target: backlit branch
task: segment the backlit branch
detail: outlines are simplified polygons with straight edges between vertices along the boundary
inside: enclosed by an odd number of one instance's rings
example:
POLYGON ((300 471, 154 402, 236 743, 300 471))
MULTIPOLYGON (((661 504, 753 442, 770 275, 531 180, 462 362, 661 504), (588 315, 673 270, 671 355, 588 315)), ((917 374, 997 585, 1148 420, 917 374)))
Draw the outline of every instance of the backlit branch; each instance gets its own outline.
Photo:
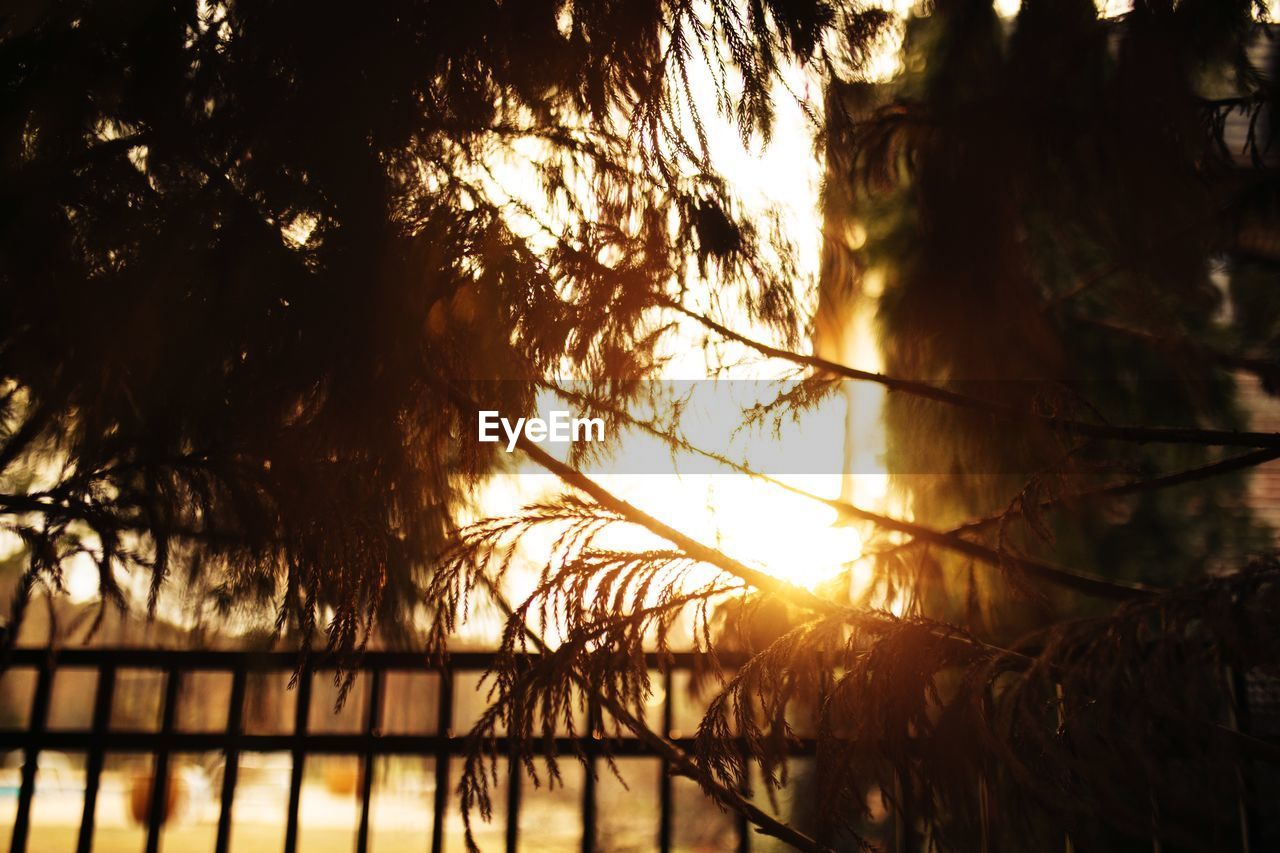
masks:
MULTIPOLYGON (((868 522, 883 529, 908 535, 916 542, 932 544, 964 555, 998 568, 1018 570, 1029 576, 1089 595, 1112 600, 1122 600, 1154 594, 1157 590, 1143 584, 1113 580, 1079 571, 1062 568, 1043 561, 991 548, 961 537, 962 530, 939 531, 924 525, 896 518, 859 507, 846 501, 822 497, 755 470, 722 454, 704 449, 651 423, 612 407, 609 414, 621 417, 680 450, 700 455, 726 467, 786 491, 832 508, 842 516, 868 522)), ((1276 458, 1280 451, 1261 451, 1250 455, 1276 458)), ((581 399, 587 399, 554 385, 556 392, 581 399)), ((602 401, 591 400, 592 405, 599 405, 602 401)))
MULTIPOLYGON (((1119 497, 1171 488, 1260 466, 1280 458, 1280 450, 1257 450, 1212 463, 1157 477, 1138 479, 1118 484, 1076 492, 1042 500, 1037 505, 1041 510, 1102 498, 1119 497)), ((962 536, 979 532, 1026 514, 1024 507, 1016 504, 1000 512, 962 523, 944 532, 948 536, 962 536)), ((927 542, 922 539, 913 539, 877 551, 873 556, 886 556, 927 542)))
MULTIPOLYGON (((786 823, 773 818, 733 788, 724 784, 671 741, 655 732, 623 705, 605 694, 593 693, 603 708, 621 725, 672 765, 672 772, 689 777, 697 782, 705 792, 723 806, 741 814, 762 834, 774 837, 803 851, 831 851, 829 847, 818 842, 786 823)), ((541 637, 508 602, 499 589, 486 579, 484 584, 493 600, 540 655, 546 656, 554 654, 541 637)), ((575 671, 568 676, 582 691, 590 690, 590 684, 579 672, 575 671)))
POLYGON ((1039 415, 993 401, 957 392, 925 382, 904 379, 855 368, 815 356, 800 354, 764 343, 737 332, 706 316, 675 302, 668 302, 667 307, 693 319, 724 338, 746 346, 765 356, 783 360, 848 379, 876 383, 892 391, 898 391, 959 408, 985 413, 1004 420, 1040 423, 1052 429, 1080 437, 1142 444, 1155 443, 1206 446, 1280 448, 1280 433, 1167 427, 1115 426, 1050 415, 1039 415))
MULTIPOLYGON (((794 605, 821 615, 843 617, 852 625, 872 634, 896 630, 899 622, 888 615, 859 610, 823 598, 806 589, 749 566, 685 534, 616 496, 576 469, 554 458, 522 435, 516 445, 538 464, 556 475, 567 484, 591 497, 607 510, 646 529, 680 548, 688 556, 716 567, 737 577, 758 590, 772 594, 794 605)), ((982 642, 959 629, 948 626, 943 632, 946 641, 969 649, 979 655, 1007 656, 1012 659, 1025 658, 1021 653, 982 642)))

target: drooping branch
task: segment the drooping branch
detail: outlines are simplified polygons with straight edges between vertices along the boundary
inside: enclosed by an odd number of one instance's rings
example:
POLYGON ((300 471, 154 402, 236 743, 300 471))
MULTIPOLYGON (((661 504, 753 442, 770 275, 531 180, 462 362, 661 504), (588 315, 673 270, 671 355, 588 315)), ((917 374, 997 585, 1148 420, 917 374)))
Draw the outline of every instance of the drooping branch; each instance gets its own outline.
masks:
MULTIPOLYGON (((744 816, 762 834, 776 838, 800 850, 825 852, 831 850, 788 824, 772 817, 734 789, 724 784, 697 763, 681 748, 650 728, 621 704, 606 696, 598 695, 601 705, 627 730, 671 764, 675 772, 695 780, 708 794, 724 806, 744 816)), ((509 620, 517 620, 518 627, 541 655, 553 653, 539 634, 511 606, 499 589, 494 586, 488 578, 482 578, 482 582, 496 604, 509 620)), ((589 687, 585 678, 575 671, 570 676, 581 690, 589 687)))
MULTIPOLYGON (((1197 655, 1212 654, 1213 644, 1183 637, 1180 631, 1167 638, 1140 630, 1153 614, 1182 613, 1178 618, 1196 625, 1201 589, 1176 590, 1162 599, 1128 605, 1106 618, 1057 626, 1051 640, 1026 672, 1017 660, 962 655, 925 621, 900 620, 892 631, 847 638, 837 659, 813 655, 829 644, 803 641, 804 631, 774 643, 766 659, 758 659, 747 681, 740 680, 717 702, 719 720, 699 735, 703 743, 727 733, 732 718, 740 725, 757 709, 779 713, 799 686, 791 677, 800 665, 849 668, 833 684, 821 711, 826 721, 819 736, 826 749, 851 762, 865 746, 913 766, 944 749, 958 748, 953 738, 966 737, 964 778, 932 773, 933 764, 920 765, 921 779, 943 798, 952 796, 954 783, 969 791, 973 777, 991 768, 990 748, 997 747, 996 764, 1027 797, 1052 814, 1069 813, 1078 808, 1075 800, 1061 807, 1052 802, 1053 785, 1046 785, 1015 747, 1025 738, 1044 745, 1058 768, 1074 768, 1076 756, 1044 714, 1044 697, 1054 697, 1054 685, 1069 677, 1071 688, 1064 693, 1065 721, 1079 749, 1106 750, 1113 742, 1110 737, 1093 738, 1094 699, 1133 703, 1169 726, 1196 749, 1219 743, 1238 753, 1269 759, 1275 750, 1257 750, 1252 738, 1225 728, 1185 701, 1168 706, 1159 698, 1133 696, 1143 683, 1126 678, 1093 678, 1090 673, 1126 669, 1136 656, 1110 654, 1113 643, 1151 648, 1153 665, 1184 671, 1183 651, 1197 655), (1003 684, 993 699, 997 712, 985 725, 978 720, 980 738, 964 727, 982 703, 987 686, 1003 684), (967 673, 959 695, 939 695, 932 685, 940 673, 957 667, 967 673), (1087 659, 1084 676, 1074 671, 1083 653, 1087 659), (920 717, 915 723, 899 717, 904 710, 920 717), (1000 678, 1017 670, 1017 686, 1000 678), (948 713, 928 715, 939 702, 948 713), (914 737, 902 739, 914 724, 919 726, 914 737)), ((549 677, 572 680, 582 690, 597 684, 577 669, 582 659, 575 652, 562 660, 538 638, 529 638, 540 657, 533 665, 541 674, 520 671, 507 685, 507 695, 527 696, 549 677)), ((778 721, 771 729, 745 729, 752 760, 777 758, 778 721)), ((1127 771, 1122 764, 1090 763, 1086 781, 1103 787, 1124 783, 1127 771)), ((1255 582, 1244 576, 1207 584, 1205 591, 1241 605, 1250 598, 1231 595, 1255 582)), ((710 763, 706 756, 692 761, 733 789, 734 765, 710 763)), ((1231 623, 1232 613, 1207 605, 1203 617, 1219 630, 1231 623)), ((1230 660, 1255 660, 1246 646, 1235 642, 1230 660)), ((1167 748, 1167 736, 1147 736, 1143 750, 1167 748)), ((831 626, 830 640, 843 638, 838 617, 817 620, 831 626)), ((1260 651, 1275 648, 1269 627, 1259 638, 1260 651)), ((1253 620, 1266 616, 1265 601, 1251 608, 1253 620)), ((1197 683, 1197 689, 1210 689, 1212 680, 1197 683)))
POLYGON ((679 303, 668 301, 664 306, 689 317, 724 338, 746 346, 767 357, 780 359, 839 377, 878 384, 888 389, 968 410, 984 413, 1003 420, 1040 423, 1052 429, 1085 438, 1143 444, 1154 443, 1205 446, 1265 448, 1280 448, 1280 433, 1168 427, 1116 426, 1023 411, 1011 406, 954 391, 921 381, 904 379, 855 368, 815 356, 800 354, 753 339, 679 303))
POLYGON ((1273 387, 1280 376, 1280 363, 1274 359, 1262 358, 1234 353, 1180 335, 1174 336, 1162 335, 1106 320, 1072 316, 1074 321, 1083 323, 1116 335, 1133 339, 1155 348, 1164 348, 1196 355, 1227 369, 1246 372, 1256 377, 1267 387, 1273 387))
MULTIPOLYGON (((613 494, 578 470, 554 458, 521 434, 515 445, 542 467, 553 473, 569 485, 591 497, 607 509, 671 542, 691 557, 726 571, 758 589, 773 593, 806 609, 825 614, 835 614, 849 609, 823 598, 800 586, 777 578, 761 570, 753 568, 681 532, 613 494)), ((850 611, 850 615, 860 619, 862 615, 850 611)))
MULTIPOLYGON (((1159 588, 1133 582, 1118 581, 987 548, 982 555, 973 549, 976 544, 962 538, 1024 514, 1024 509, 1016 505, 1000 512, 966 522, 944 531, 872 511, 842 500, 823 497, 766 474, 719 453, 700 447, 653 422, 640 418, 621 408, 553 383, 544 386, 569 400, 608 410, 609 414, 643 430, 678 450, 702 456, 730 469, 793 494, 830 507, 842 515, 866 521, 884 529, 905 534, 912 538, 868 554, 875 557, 887 556, 919 545, 930 544, 958 552, 1003 569, 1025 570, 1030 576, 1097 597, 1120 600, 1159 593, 1159 588)), ((1280 457, 1280 450, 1262 449, 1158 477, 1144 478, 1046 499, 1039 503, 1039 509, 1049 509, 1060 505, 1167 489, 1263 465, 1280 457)))
MULTIPOLYGON (((1223 460, 1157 477, 1136 479, 1122 483, 1085 490, 1042 500, 1036 507, 1043 510, 1101 498, 1118 497, 1167 489, 1257 467, 1280 458, 1280 450, 1263 449, 1242 454, 1223 460)), ((1016 504, 1004 510, 957 525, 943 534, 949 536, 965 536, 993 527, 1026 514, 1025 508, 1016 504)), ((886 556, 926 543, 921 539, 913 539, 875 551, 874 556, 886 556)))
POLYGON ((54 412, 52 407, 43 403, 38 405, 27 416, 20 427, 7 436, 0 448, 0 473, 6 471, 11 464, 22 455, 45 428, 54 412))
MULTIPOLYGON (((773 594, 794 605, 819 614, 840 616, 853 625, 871 634, 896 630, 900 622, 886 614, 859 610, 825 599, 802 587, 780 579, 744 563, 683 533, 613 494, 580 471, 558 460, 521 435, 516 445, 538 464, 556 475, 567 484, 591 497, 608 510, 674 544, 692 558, 707 563, 733 575, 759 590, 773 594)), ((956 644, 980 655, 1003 656, 1010 660, 1030 660, 1021 653, 984 642, 953 626, 938 626, 939 636, 947 642, 956 644)))
MULTIPOLYGON (((875 512, 842 500, 822 497, 765 474, 726 456, 700 447, 613 406, 609 414, 621 417, 681 450, 700 455, 726 467, 791 493, 825 505, 845 517, 867 522, 883 529, 911 536, 915 542, 932 544, 964 555, 997 568, 1018 570, 1029 576, 1089 595, 1112 600, 1124 600, 1156 594, 1158 589, 1139 583, 1114 580, 1076 570, 1065 569, 1047 562, 991 548, 963 538, 957 530, 939 531, 924 525, 875 512)), ((1260 451, 1258 455, 1266 455, 1270 458, 1280 455, 1280 451, 1260 451)), ((555 386, 551 386, 559 393, 587 399, 555 386)), ((600 401, 591 400, 592 405, 599 405, 600 401)))
MULTIPOLYGON (((868 720, 858 723, 864 735, 875 735, 877 722, 887 721, 899 706, 893 702, 881 703, 873 701, 880 691, 900 677, 908 677, 909 692, 916 690, 914 677, 931 677, 935 669, 909 666, 905 674, 898 664, 910 660, 921 642, 926 643, 941 669, 957 666, 970 669, 972 677, 969 682, 975 688, 992 683, 999 673, 1023 672, 1025 659, 1011 654, 974 655, 971 643, 951 644, 948 639, 965 639, 936 624, 889 619, 882 623, 870 618, 853 625, 866 637, 868 655, 863 656, 862 645, 853 650, 858 676, 840 678, 840 708, 850 708, 860 714, 872 703, 876 709, 868 720)), ((1066 646, 1054 639, 1027 671, 1027 677, 1035 682, 1032 688, 1016 690, 1000 700, 1000 707, 1015 717, 1008 718, 1017 724, 1017 738, 1037 731, 1036 737, 1053 739, 1052 731, 1038 731, 1045 726, 1042 697, 1053 696, 1053 686, 1071 673, 1077 647, 1089 649, 1092 666, 1108 667, 1109 638, 1116 634, 1115 625, 1148 623, 1150 613, 1165 612, 1161 600, 1127 606, 1116 613, 1115 620, 1108 618, 1088 624, 1062 626, 1053 636, 1073 636, 1077 638, 1066 646)), ((574 470, 540 452, 535 444, 521 448, 538 462, 599 503, 605 512, 619 519, 638 524, 673 542, 684 551, 682 542, 669 536, 670 529, 615 497, 578 471, 576 477, 571 475, 574 470)), ((1175 723, 1196 744, 1209 741, 1230 743, 1234 749, 1246 750, 1249 746, 1247 737, 1237 737, 1211 720, 1204 719, 1200 713, 1191 714, 1183 706, 1161 711, 1157 703, 1152 709, 1175 723)), ((1091 731, 1093 690, 1082 687, 1078 679, 1065 694, 1071 710, 1067 719, 1073 733, 1082 737, 1091 731)), ((930 741, 942 745, 960 733, 955 728, 955 722, 977 706, 947 700, 948 707, 954 707, 960 715, 944 715, 947 725, 938 724, 930 741)), ((1023 785, 1021 773, 1035 773, 1014 754, 1004 756, 1004 765, 1016 784, 1023 785)), ((1103 786, 1123 780, 1123 770, 1102 770, 1088 777, 1103 786)), ((1169 596, 1169 601, 1193 607, 1196 592, 1178 591, 1169 596)), ((1073 755, 1058 748, 1053 757, 1064 767, 1072 767, 1073 755)), ((826 620, 838 624, 849 611, 836 606, 826 620)), ((933 779, 929 784, 942 796, 947 796, 946 780, 933 779)), ((1041 786, 1027 795, 1033 798, 1051 791, 1051 786, 1041 786)), ((1008 734, 992 733, 1004 746, 1011 748, 1008 734)), ((1169 654, 1162 665, 1176 665, 1177 655, 1169 654)), ((1106 749, 1110 743, 1109 739, 1104 742, 1090 745, 1090 749, 1106 749)), ((1116 701, 1130 701, 1128 694, 1123 691, 1115 696, 1116 701)), ((717 560, 711 563, 733 574, 733 569, 717 560)), ((838 720, 861 720, 858 716, 847 717, 842 709, 838 720)), ((975 759, 974 772, 982 772, 981 757, 975 759)), ((921 681, 921 689, 928 689, 930 681, 921 681)), ((1002 725, 1006 717, 1002 716, 995 723, 1002 725)), ((588 678, 578 685, 593 683, 588 678)), ((901 726, 889 730, 892 736, 901 726)), ((1137 659, 1132 655, 1126 655, 1125 660, 1137 659)), ((891 741, 887 749, 897 749, 891 741)), ((1045 806, 1055 814, 1061 811, 1045 806)), ((1075 806, 1070 804, 1064 810, 1068 811, 1075 806)))

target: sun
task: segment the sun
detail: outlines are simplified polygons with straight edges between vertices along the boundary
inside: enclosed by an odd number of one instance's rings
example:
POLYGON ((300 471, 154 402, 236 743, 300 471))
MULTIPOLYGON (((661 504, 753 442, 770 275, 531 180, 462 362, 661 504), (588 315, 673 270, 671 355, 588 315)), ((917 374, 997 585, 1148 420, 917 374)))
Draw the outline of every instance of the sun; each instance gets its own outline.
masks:
MULTIPOLYGON (((661 466, 666 448, 646 448, 642 436, 630 435, 614 451, 616 466, 596 465, 586 472, 607 490, 687 534, 777 578, 814 590, 847 575, 853 596, 870 581, 862 550, 868 530, 840 519, 830 506, 743 473, 705 473, 707 466, 692 465, 700 473, 680 474, 681 465, 661 466)), ((824 163, 815 152, 810 112, 820 100, 821 83, 797 67, 782 71, 787 83, 776 91, 777 122, 770 141, 744 146, 736 125, 711 111, 704 118, 708 145, 719 167, 734 177, 733 191, 749 215, 776 211, 794 237, 794 259, 802 299, 814 298, 821 264, 823 221, 820 203, 824 163)), ((857 419, 844 416, 851 398, 836 393, 822 411, 810 412, 783 435, 765 436, 733 445, 732 458, 792 487, 826 500, 842 498, 868 509, 884 509, 888 479, 879 463, 882 439, 877 401, 859 407, 857 419), (848 456, 850 430, 858 435, 856 453, 848 456), (793 463, 798 447, 805 456, 800 475, 793 463)), ((563 487, 534 465, 522 465, 515 476, 497 476, 476 500, 479 514, 501 516, 563 487)), ((554 221, 558 211, 545 207, 533 163, 537 146, 493 166, 494 195, 520 200, 520 210, 537 210, 540 219, 554 221)), ((659 381, 709 380, 714 371, 698 341, 698 328, 676 321, 679 331, 670 338, 659 381)), ((847 363, 872 370, 880 368, 868 313, 849 318, 856 350, 842 356, 847 363)), ((725 407, 714 413, 701 445, 723 453, 735 409, 725 407)), ((637 529, 608 536, 608 547, 637 550, 661 546, 650 533, 637 529)), ((760 332, 745 315, 733 316, 733 305, 719 304, 718 318, 752 335, 760 332)), ((711 80, 693 70, 691 85, 712 99, 711 80)), ((885 62, 896 61, 896 45, 885 43, 881 52, 885 62)), ((734 375, 728 378, 770 381, 767 367, 762 374, 734 375)), ((914 0, 899 0, 899 14, 910 10, 914 0)), ((548 445, 545 449, 559 458, 564 455, 548 445)), ((894 70, 885 64, 882 77, 894 70)))
MULTIPOLYGON (((737 476, 729 476, 714 484, 715 501, 711 506, 708 522, 714 528, 717 541, 722 549, 746 563, 756 565, 775 577, 812 589, 831 581, 846 571, 862 556, 863 538, 860 529, 840 521, 835 510, 796 495, 779 491, 778 487, 737 476)), ((824 496, 839 490, 838 477, 810 477, 809 490, 816 489, 824 496)))

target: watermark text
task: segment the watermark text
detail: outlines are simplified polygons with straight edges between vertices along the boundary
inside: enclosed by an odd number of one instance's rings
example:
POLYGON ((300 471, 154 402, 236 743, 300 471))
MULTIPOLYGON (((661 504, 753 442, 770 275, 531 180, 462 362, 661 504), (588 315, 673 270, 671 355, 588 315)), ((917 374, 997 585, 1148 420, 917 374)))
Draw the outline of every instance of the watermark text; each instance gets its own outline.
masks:
POLYGON ((515 419, 514 423, 495 410, 480 410, 478 414, 478 440, 483 443, 499 443, 505 435, 505 448, 508 453, 513 452, 521 436, 535 443, 555 442, 604 441, 604 419, 573 417, 570 412, 562 410, 551 410, 546 419, 539 417, 515 419))

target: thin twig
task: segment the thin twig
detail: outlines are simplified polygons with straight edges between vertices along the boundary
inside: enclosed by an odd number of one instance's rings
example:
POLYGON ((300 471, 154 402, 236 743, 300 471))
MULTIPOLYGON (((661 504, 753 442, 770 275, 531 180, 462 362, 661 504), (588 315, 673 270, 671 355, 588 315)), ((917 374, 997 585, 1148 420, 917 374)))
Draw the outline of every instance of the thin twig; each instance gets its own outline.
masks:
MULTIPOLYGON (((1030 576, 1092 596, 1114 600, 1124 600, 1152 596, 1160 589, 1138 583, 1113 580, 1076 570, 1070 570, 1039 560, 998 550, 964 539, 955 531, 942 531, 865 509, 843 500, 825 498, 758 471, 725 456, 699 447, 681 438, 669 434, 649 423, 619 410, 611 409, 611 414, 620 415, 641 428, 683 450, 703 456, 727 467, 788 492, 828 506, 844 517, 866 521, 884 529, 909 535, 917 542, 927 542, 962 554, 1001 569, 1015 568, 1030 576)), ((1280 455, 1280 451, 1259 451, 1271 458, 1280 455)), ((550 386, 567 396, 573 395, 556 386, 550 386)))
POLYGON ((727 339, 744 345, 762 354, 849 379, 876 383, 892 391, 898 391, 960 408, 982 412, 1005 420, 1038 422, 1050 428, 1083 437, 1143 444, 1151 443, 1262 448, 1280 448, 1280 433, 1272 433, 1195 428, 1116 426, 1023 411, 1012 406, 946 389, 926 382, 904 379, 854 368, 815 356, 799 354, 752 339, 674 301, 666 301, 665 306, 687 316, 727 339))
MULTIPOLYGON (((841 617, 851 624, 873 634, 888 633, 901 625, 900 621, 884 614, 860 610, 825 599, 806 589, 749 566, 681 532, 613 494, 585 474, 553 457, 521 434, 516 445, 538 464, 554 474, 567 484, 591 497, 604 508, 674 544, 692 558, 716 567, 737 577, 759 590, 773 594, 795 605, 820 614, 841 617)), ((937 625, 933 629, 940 639, 959 644, 977 654, 1014 660, 1030 665, 1034 661, 1027 655, 982 641, 954 627, 937 625)))
MULTIPOLYGON (((1062 505, 1104 497, 1116 497, 1165 489, 1260 466, 1280 457, 1280 450, 1264 450, 1250 452, 1212 463, 1158 477, 1136 480, 1046 499, 1040 502, 1039 509, 1049 509, 1062 505)), ((1000 512, 960 524, 944 532, 949 536, 961 536, 977 532, 1024 514, 1025 510, 1017 505, 1000 512)), ((918 539, 893 545, 868 556, 886 556, 923 543, 918 539)))
POLYGON ((1119 335, 1137 340, 1154 347, 1189 351, 1203 356, 1223 367, 1248 372, 1264 382, 1271 382, 1280 372, 1280 363, 1273 359, 1262 358, 1229 352, 1182 336, 1167 336, 1100 319, 1072 316, 1072 320, 1119 335))

